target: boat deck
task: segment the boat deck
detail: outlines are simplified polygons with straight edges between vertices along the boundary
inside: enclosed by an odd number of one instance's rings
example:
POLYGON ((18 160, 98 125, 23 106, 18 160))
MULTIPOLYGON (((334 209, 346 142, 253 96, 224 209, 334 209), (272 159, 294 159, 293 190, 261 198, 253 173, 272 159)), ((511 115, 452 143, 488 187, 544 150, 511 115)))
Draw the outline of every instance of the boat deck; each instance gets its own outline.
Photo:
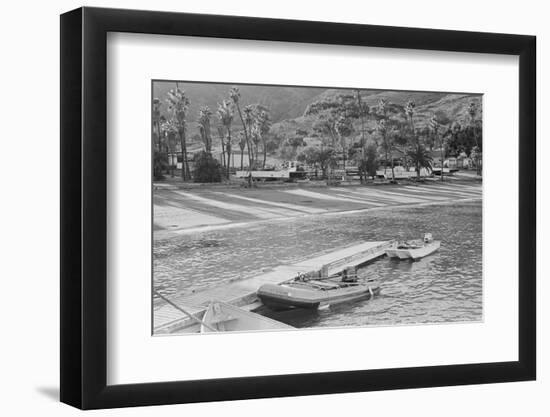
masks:
MULTIPOLYGON (((259 307, 260 303, 257 297, 256 292, 260 286, 267 283, 278 284, 293 278, 299 273, 306 273, 319 270, 324 267, 329 275, 341 272, 346 268, 359 266, 384 255, 386 249, 391 245, 392 241, 379 241, 377 242, 363 242, 293 264, 279 266, 258 276, 210 288, 199 292, 172 297, 171 301, 177 305, 183 307, 192 314, 201 317, 209 304, 213 300, 223 301, 249 310, 259 307)), ((153 318, 154 322, 154 335, 161 334, 185 332, 185 328, 193 324, 191 319, 169 304, 164 304, 154 310, 153 318)))

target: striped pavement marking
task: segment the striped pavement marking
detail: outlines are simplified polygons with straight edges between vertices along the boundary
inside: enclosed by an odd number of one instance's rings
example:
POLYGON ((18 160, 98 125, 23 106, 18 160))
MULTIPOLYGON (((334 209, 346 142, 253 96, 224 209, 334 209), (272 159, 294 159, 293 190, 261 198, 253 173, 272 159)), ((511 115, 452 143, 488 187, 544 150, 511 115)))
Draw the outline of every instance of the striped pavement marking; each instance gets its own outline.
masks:
POLYGON ((376 199, 371 196, 367 196, 361 193, 356 192, 349 190, 335 190, 334 195, 345 198, 349 198, 351 193, 353 198, 359 198, 369 205, 378 206, 376 207, 388 206, 387 201, 383 203, 380 199, 376 199))
POLYGON ((439 186, 436 188, 430 188, 418 186, 419 187, 411 187, 412 190, 412 188, 416 188, 418 193, 419 192, 425 192, 444 193, 448 195, 459 195, 471 197, 480 195, 481 193, 481 189, 479 192, 469 191, 458 191, 453 189, 445 188, 439 186))
POLYGON ((418 202, 427 201, 433 201, 434 199, 429 196, 424 195, 420 196, 401 192, 386 190, 382 191, 376 191, 381 195, 388 195, 392 197, 401 198, 411 199, 414 200, 409 202, 415 202, 414 199, 418 202))
POLYGON ((386 196, 377 195, 374 193, 367 190, 360 190, 338 189, 331 189, 339 191, 346 194, 353 194, 354 198, 359 198, 364 199, 370 203, 380 206, 385 206, 393 204, 396 204, 396 202, 401 202, 401 199, 394 198, 386 196))
POLYGON ((463 189, 476 190, 481 190, 483 186, 479 185, 458 184, 452 184, 452 185, 448 183, 441 184, 438 182, 432 185, 434 186, 444 188, 451 190, 463 189))
POLYGON ((361 200, 356 198, 342 197, 338 197, 331 195, 315 192, 299 189, 301 190, 284 190, 283 192, 295 195, 311 198, 322 200, 335 200, 340 202, 345 201, 363 205, 366 203, 365 200, 361 200))
POLYGON ((232 198, 235 198, 257 203, 275 206, 289 209, 304 213, 312 214, 316 214, 326 212, 326 209, 316 208, 301 206, 293 204, 276 202, 248 197, 243 196, 234 194, 224 193, 219 192, 215 194, 221 194, 229 196, 232 198))
POLYGON ((451 192, 456 192, 477 193, 481 193, 483 188, 479 187, 460 187, 456 188, 448 186, 441 185, 437 187, 439 188, 451 192))
POLYGON ((427 188, 419 186, 406 186, 405 189, 409 192, 426 196, 439 196, 442 198, 447 198, 451 195, 456 195, 473 196, 474 194, 462 192, 450 192, 447 190, 436 188, 427 188))
POLYGON ((246 224, 252 221, 265 221, 294 218, 306 215, 320 215, 348 211, 367 210, 392 206, 439 203, 461 199, 482 197, 482 187, 454 184, 428 184, 421 186, 401 186, 383 190, 376 187, 332 187, 313 190, 299 189, 274 190, 266 194, 251 192, 227 191, 215 191, 211 190, 199 192, 187 191, 171 191, 167 194, 155 196, 154 207, 155 225, 171 232, 178 232, 174 227, 186 231, 205 228, 220 228, 246 224), (302 197, 309 200, 302 202, 302 197), (306 202, 310 205, 301 205, 306 202))
POLYGON ((263 212, 273 213, 279 216, 294 216, 304 214, 303 212, 298 212, 294 210, 286 208, 278 207, 260 201, 253 204, 245 200, 239 199, 240 196, 229 192, 214 192, 210 191, 207 193, 202 193, 203 198, 211 199, 211 200, 244 207, 252 207, 263 212))
POLYGON ((263 209, 248 205, 249 206, 240 205, 232 203, 225 202, 196 195, 197 194, 186 193, 179 191, 175 191, 175 193, 184 197, 188 199, 197 201, 207 205, 213 206, 218 208, 241 212, 246 214, 255 216, 262 219, 272 219, 277 217, 281 217, 280 212, 275 214, 271 211, 263 209))
POLYGON ((389 200, 394 202, 389 204, 395 204, 395 202, 400 203, 416 203, 425 202, 426 200, 412 196, 407 196, 397 193, 390 193, 386 191, 382 192, 377 190, 364 190, 365 195, 368 195, 379 198, 383 200, 389 200))

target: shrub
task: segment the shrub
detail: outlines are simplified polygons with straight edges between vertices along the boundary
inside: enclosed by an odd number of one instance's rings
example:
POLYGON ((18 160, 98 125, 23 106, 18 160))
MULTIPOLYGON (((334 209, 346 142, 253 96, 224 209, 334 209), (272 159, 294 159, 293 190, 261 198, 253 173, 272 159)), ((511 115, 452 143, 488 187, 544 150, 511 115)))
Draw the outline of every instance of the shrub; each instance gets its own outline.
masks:
POLYGON ((159 180, 164 179, 163 171, 165 170, 168 164, 167 157, 167 155, 158 151, 154 151, 153 168, 153 175, 155 180, 159 180))
POLYGON ((201 151, 194 155, 194 169, 193 174, 194 182, 202 182, 206 183, 215 182, 221 182, 221 172, 222 168, 220 164, 217 160, 213 158, 211 154, 204 151, 201 151))

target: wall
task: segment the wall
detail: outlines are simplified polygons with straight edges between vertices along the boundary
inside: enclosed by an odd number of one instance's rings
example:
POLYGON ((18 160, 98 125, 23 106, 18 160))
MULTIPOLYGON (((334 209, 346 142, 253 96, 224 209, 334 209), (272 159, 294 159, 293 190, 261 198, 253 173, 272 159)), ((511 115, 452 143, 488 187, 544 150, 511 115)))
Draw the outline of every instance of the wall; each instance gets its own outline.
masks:
MULTIPOLYGON (((65 416, 78 414, 74 409, 58 403, 58 306, 59 240, 58 139, 59 43, 58 14, 81 5, 79 1, 61 0, 56 2, 9 2, 3 5, 1 25, 3 94, 0 113, 4 118, 0 165, 3 190, 0 219, 2 296, 0 304, 3 334, 0 359, 2 400, 0 406, 3 415, 50 414, 65 416), (28 152, 30 164, 22 167, 19 156, 22 150, 28 152)), ((345 0, 333 2, 282 0, 271 2, 245 0, 196 2, 128 0, 116 2, 88 0, 86 5, 116 7, 336 21, 374 24, 534 34, 538 35, 539 171, 542 152, 550 150, 549 145, 540 141, 544 134, 540 116, 547 107, 550 94, 547 80, 542 78, 543 69, 548 73, 550 29, 543 2, 528 0, 520 2, 503 1, 491 3, 466 0, 447 4, 437 1, 356 2, 345 0)), ((550 367, 545 352, 549 352, 549 305, 539 302, 539 378, 537 382, 308 397, 133 409, 100 412, 94 415, 130 415, 146 416, 191 415, 256 416, 295 415, 299 412, 325 416, 342 414, 449 416, 478 415, 547 415, 549 407, 542 393, 550 391, 550 367)), ((549 170, 539 180, 539 254, 550 250, 548 234, 542 239, 542 230, 548 231, 549 220, 540 216, 541 211, 548 208, 548 190, 542 195, 542 181, 548 180, 549 170)), ((549 292, 548 265, 541 264, 539 270, 539 300, 549 292)), ((357 348, 357 354, 369 354, 366 346, 357 348)))

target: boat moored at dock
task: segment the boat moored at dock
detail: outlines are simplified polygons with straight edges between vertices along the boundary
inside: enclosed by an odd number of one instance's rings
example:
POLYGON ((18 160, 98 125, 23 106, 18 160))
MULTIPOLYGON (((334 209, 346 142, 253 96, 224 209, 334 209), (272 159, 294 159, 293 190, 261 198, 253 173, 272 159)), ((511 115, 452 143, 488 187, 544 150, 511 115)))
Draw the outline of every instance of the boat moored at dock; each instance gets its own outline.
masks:
POLYGON ((279 284, 265 284, 260 287, 257 292, 258 296, 264 305, 274 310, 281 310, 297 308, 315 309, 337 304, 369 299, 380 293, 380 288, 378 284, 373 281, 362 282, 331 279, 309 279, 303 276, 300 276, 294 280, 279 284))
POLYGON ((438 250, 441 242, 433 240, 431 233, 426 233, 423 239, 412 240, 408 241, 395 242, 391 247, 385 250, 386 255, 391 258, 396 258, 404 260, 417 260, 429 255, 438 250))

